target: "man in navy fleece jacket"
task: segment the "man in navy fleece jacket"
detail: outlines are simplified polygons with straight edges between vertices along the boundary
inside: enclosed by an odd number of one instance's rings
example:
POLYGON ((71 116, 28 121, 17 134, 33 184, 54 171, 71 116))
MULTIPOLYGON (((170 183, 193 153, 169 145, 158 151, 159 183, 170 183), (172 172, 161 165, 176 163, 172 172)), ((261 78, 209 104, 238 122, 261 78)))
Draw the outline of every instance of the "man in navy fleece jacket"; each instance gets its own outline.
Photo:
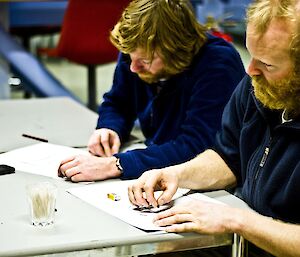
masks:
POLYGON ((239 55, 232 45, 219 38, 214 37, 208 34, 204 26, 198 23, 188 1, 170 0, 143 0, 131 2, 122 15, 111 34, 111 41, 121 52, 119 56, 114 76, 113 85, 110 91, 104 95, 104 100, 99 109, 99 117, 97 128, 91 137, 89 143, 90 156, 72 156, 62 161, 59 171, 59 175, 68 177, 73 181, 85 181, 102 180, 114 177, 128 178, 136 178, 147 170, 177 164, 191 159, 208 148, 212 146, 216 132, 220 129, 221 117, 225 105, 229 99, 235 87, 245 74, 243 65, 239 55), (145 138, 146 149, 140 149, 119 153, 121 144, 127 141, 136 119, 138 119, 145 138))
MULTIPOLYGON (((169 232, 193 232, 213 234, 230 233, 237 233, 251 243, 248 248, 249 257, 279 256, 283 257, 300 256, 300 210, 299 206, 300 186, 300 68, 300 0, 256 0, 250 6, 247 12, 247 24, 246 43, 251 59, 246 76, 237 87, 224 110, 221 129, 217 134, 215 147, 200 154, 192 160, 185 163, 165 168, 145 172, 129 189, 129 197, 136 206, 155 206, 165 204, 171 200, 178 187, 182 187, 197 190, 214 190, 227 188, 237 185, 241 188, 241 197, 253 210, 236 208, 226 205, 204 202, 199 200, 176 206, 159 214, 155 219, 155 224, 162 227, 169 232), (156 200, 153 193, 155 189, 164 191, 156 200)), ((203 255, 201 251, 192 255, 185 252, 180 256, 228 256, 215 249, 203 255)))

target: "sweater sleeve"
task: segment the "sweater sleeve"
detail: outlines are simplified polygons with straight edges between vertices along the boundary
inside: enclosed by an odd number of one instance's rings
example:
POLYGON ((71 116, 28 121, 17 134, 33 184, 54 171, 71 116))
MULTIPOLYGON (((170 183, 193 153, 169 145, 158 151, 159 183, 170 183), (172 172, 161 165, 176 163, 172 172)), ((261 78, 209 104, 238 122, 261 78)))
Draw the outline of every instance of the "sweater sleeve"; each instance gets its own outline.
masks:
POLYGON ((103 128, 108 128, 116 132, 119 136, 122 142, 126 141, 129 137, 131 131, 135 120, 136 119, 134 95, 130 88, 132 85, 132 79, 133 73, 129 72, 129 67, 128 63, 129 59, 127 61, 128 56, 120 53, 118 59, 117 65, 114 74, 113 83, 112 87, 110 91, 104 94, 102 103, 99 107, 98 112, 99 116, 96 129, 103 128))
POLYGON ((199 76, 192 90, 186 112, 186 117, 181 126, 180 132, 177 137, 169 141, 159 145, 155 144, 149 146, 145 149, 139 149, 117 154, 120 159, 123 170, 123 179, 129 179, 139 177, 144 171, 155 168, 160 168, 188 161, 206 149, 214 145, 216 132, 220 129, 221 119, 223 110, 231 95, 236 86, 245 74, 242 64, 226 64, 222 63, 217 65, 213 65, 213 61, 211 66, 206 67, 206 76, 199 76))

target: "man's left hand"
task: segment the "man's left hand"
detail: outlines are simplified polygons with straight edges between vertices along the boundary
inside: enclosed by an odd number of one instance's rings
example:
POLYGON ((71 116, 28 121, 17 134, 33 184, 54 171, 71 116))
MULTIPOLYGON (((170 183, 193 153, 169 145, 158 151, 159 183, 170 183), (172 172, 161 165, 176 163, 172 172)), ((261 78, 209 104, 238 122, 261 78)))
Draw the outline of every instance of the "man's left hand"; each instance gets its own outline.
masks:
POLYGON ((235 209, 225 205, 212 203, 196 200, 192 200, 188 202, 177 206, 175 206, 168 210, 162 212, 157 215, 154 221, 156 225, 161 226, 166 226, 164 231, 171 232, 193 232, 209 234, 214 234, 229 233, 231 232, 229 224, 230 224, 230 217, 235 209))
POLYGON ((62 161, 59 168, 58 172, 58 176, 63 177, 69 178, 70 180, 74 182, 103 180, 120 176, 120 172, 116 166, 116 157, 99 157, 91 155, 78 155, 76 156, 72 156, 62 161))

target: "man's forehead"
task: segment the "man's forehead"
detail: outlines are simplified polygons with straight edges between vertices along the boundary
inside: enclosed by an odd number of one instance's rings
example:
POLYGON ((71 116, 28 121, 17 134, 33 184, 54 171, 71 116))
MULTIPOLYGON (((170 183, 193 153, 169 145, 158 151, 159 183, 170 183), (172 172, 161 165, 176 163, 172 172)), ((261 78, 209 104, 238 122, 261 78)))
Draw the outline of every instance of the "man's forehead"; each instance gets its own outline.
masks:
POLYGON ((256 47, 264 48, 265 49, 276 50, 286 54, 289 53, 289 48, 292 37, 292 35, 291 26, 286 26, 286 23, 281 21, 272 21, 265 32, 261 34, 259 33, 258 32, 256 28, 253 24, 249 23, 247 27, 247 41, 251 38, 253 42, 254 42, 256 47))
POLYGON ((133 56, 140 57, 141 59, 141 57, 145 58, 147 57, 147 53, 144 49, 140 48, 136 48, 133 52, 130 52, 130 55, 133 56))
POLYGON ((149 54, 147 54, 146 50, 140 49, 142 48, 138 48, 134 51, 129 53, 129 54, 131 58, 140 59, 147 59, 152 60, 156 59, 160 56, 157 51, 154 51, 153 55, 149 54))
POLYGON ((296 0, 296 3, 295 8, 297 13, 299 13, 300 11, 300 0, 296 0))

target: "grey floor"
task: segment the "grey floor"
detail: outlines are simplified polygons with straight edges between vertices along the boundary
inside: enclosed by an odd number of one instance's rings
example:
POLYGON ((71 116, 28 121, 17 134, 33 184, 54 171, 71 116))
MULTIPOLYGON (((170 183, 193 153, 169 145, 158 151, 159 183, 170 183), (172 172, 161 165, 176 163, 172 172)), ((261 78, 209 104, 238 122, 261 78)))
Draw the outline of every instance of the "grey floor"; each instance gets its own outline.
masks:
MULTIPOLYGON (((87 102, 87 70, 85 66, 79 65, 66 61, 45 61, 45 64, 50 71, 68 88, 85 103, 87 102)), ((108 63, 110 64, 100 65, 97 68, 97 95, 98 103, 100 103, 102 99, 102 95, 111 87, 114 69, 115 67, 115 63, 108 63)))
MULTIPOLYGON (((59 80, 77 96, 85 103, 87 102, 87 70, 85 66, 80 65, 64 60, 42 59, 42 61, 52 74, 59 80)), ((111 87, 115 63, 110 63, 105 65, 99 65, 97 68, 97 95, 98 103, 101 103, 103 94, 111 87)), ((247 51, 239 42, 234 44, 241 56, 245 66, 246 68, 250 59, 247 51)), ((11 92, 11 98, 19 98, 23 96, 21 92, 11 92)))

